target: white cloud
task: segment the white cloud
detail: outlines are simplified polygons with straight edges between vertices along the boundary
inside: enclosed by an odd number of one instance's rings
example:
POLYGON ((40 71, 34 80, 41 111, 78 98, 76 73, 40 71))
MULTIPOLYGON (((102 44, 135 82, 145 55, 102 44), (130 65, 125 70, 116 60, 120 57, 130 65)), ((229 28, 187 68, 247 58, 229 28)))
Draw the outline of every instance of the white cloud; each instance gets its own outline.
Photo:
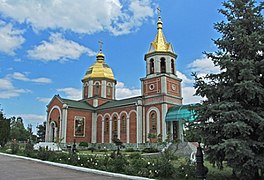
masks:
POLYGON ((82 97, 82 93, 80 89, 73 88, 69 87, 70 88, 65 88, 57 89, 58 92, 63 92, 66 96, 67 99, 80 100, 82 97))
POLYGON ((140 96, 141 94, 141 89, 131 89, 125 86, 126 85, 122 82, 117 82, 116 89, 116 98, 118 99, 122 99, 136 96, 140 96))
POLYGON ((200 102, 205 99, 199 96, 194 96, 195 92, 195 91, 194 87, 189 86, 185 87, 183 85, 182 89, 183 103, 184 104, 200 103, 200 102))
POLYGON ((47 103, 49 103, 51 99, 52 98, 48 98, 38 97, 35 99, 40 102, 47 103))
POLYGON ((149 19, 149 18, 153 16, 153 11, 151 7, 152 1, 150 0, 134 0, 130 1, 126 0, 88 0, 90 1, 76 0, 72 1, 68 0, 47 0, 43 1, 27 0, 29 1, 19 0, 14 1, 10 0, 0 0, 0 13, 6 16, 14 19, 20 23, 25 23, 31 26, 36 30, 51 29, 55 29, 70 30, 74 32, 91 34, 96 32, 105 31, 111 32, 115 35, 126 34, 136 29, 149 19))
POLYGON ((199 76, 201 76, 212 73, 218 73, 220 72, 220 68, 219 67, 214 65, 211 59, 208 58, 204 56, 202 58, 194 60, 191 64, 188 65, 188 68, 190 68, 192 72, 196 72, 199 76))
POLYGON ((77 59, 83 54, 87 54, 88 56, 92 56, 96 55, 96 52, 94 52, 88 48, 84 47, 73 41, 64 39, 62 35, 58 33, 53 33, 49 38, 49 42, 45 41, 42 42, 39 46, 35 46, 33 50, 29 50, 28 52, 28 56, 33 59, 45 61, 55 61, 59 60, 61 61, 69 59, 77 59))
POLYGON ((14 97, 20 96, 23 93, 27 93, 31 92, 31 91, 27 89, 23 89, 15 88, 12 83, 10 79, 5 78, 1 78, 3 79, 0 79, 0 99, 8 99, 14 97))
POLYGON ((182 79, 182 83, 185 84, 193 83, 195 81, 192 79, 190 79, 184 74, 179 71, 176 72, 178 78, 182 79))
POLYGON ((44 77, 32 79, 28 78, 25 74, 19 72, 15 72, 11 75, 8 75, 8 76, 13 78, 14 79, 18 80, 32 82, 45 84, 53 82, 52 81, 51 79, 45 78, 44 77))
MULTIPOLYGON (((2 21, 0 21, 0 52, 2 52, 11 55, 15 55, 15 50, 16 50, 21 47, 25 40, 23 36, 22 37, 23 31, 21 30, 16 29, 10 24, 6 24, 2 21)), ((0 8, 1 6, 1 0, 0 2, 0 8)))
POLYGON ((14 87, 12 83, 9 79, 3 79, 5 78, 1 79, 0 80, 0 89, 14 89, 14 87))

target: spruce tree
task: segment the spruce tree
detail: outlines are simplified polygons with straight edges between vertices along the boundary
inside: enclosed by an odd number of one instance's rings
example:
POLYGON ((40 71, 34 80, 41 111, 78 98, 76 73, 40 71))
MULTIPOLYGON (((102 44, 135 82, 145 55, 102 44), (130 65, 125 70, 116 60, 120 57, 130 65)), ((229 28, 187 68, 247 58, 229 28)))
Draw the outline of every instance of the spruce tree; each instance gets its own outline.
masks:
POLYGON ((195 81, 196 95, 208 98, 197 109, 199 125, 198 124, 202 142, 205 144, 207 157, 211 162, 215 163, 221 168, 223 167, 222 162, 226 161, 228 166, 232 167, 234 175, 241 179, 259 179, 263 178, 264 170, 264 57, 264 33, 263 12, 264 2, 258 3, 252 0, 228 0, 223 3, 223 8, 218 11, 225 16, 226 20, 216 23, 215 28, 221 35, 220 39, 213 40, 218 50, 213 53, 205 53, 213 62, 217 66, 221 69, 221 73, 209 74, 203 77, 199 77, 194 73, 195 81))

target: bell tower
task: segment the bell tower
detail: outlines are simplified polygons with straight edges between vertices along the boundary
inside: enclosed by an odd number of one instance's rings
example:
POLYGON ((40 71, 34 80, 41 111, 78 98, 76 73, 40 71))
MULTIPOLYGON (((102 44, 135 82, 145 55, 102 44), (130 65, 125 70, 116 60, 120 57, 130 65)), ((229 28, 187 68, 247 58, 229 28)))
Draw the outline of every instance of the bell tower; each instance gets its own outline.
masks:
POLYGON ((163 33, 163 23, 160 14, 160 9, 158 7, 157 33, 154 40, 150 43, 150 47, 148 51, 145 55, 144 59, 146 63, 146 76, 143 78, 141 78, 141 90, 145 108, 145 122, 145 128, 146 132, 145 136, 145 140, 149 141, 148 134, 155 134, 157 138, 157 136, 162 136, 162 139, 165 140, 167 135, 166 133, 170 127, 169 125, 166 125, 165 118, 168 108, 174 105, 178 104, 182 104, 181 85, 181 79, 177 77, 176 72, 176 62, 177 56, 174 51, 171 43, 167 42, 165 37, 163 33))

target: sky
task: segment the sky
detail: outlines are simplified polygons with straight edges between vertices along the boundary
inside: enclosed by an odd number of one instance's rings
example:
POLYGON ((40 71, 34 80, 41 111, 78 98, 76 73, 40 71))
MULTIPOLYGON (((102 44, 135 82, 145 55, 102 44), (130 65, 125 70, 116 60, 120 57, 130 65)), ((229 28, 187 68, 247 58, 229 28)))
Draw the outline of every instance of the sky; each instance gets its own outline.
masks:
POLYGON ((215 23, 225 19, 218 11, 221 7, 221 1, 203 0, 83 0, 0 0, 0 104, 6 117, 21 116, 26 126, 31 123, 34 127, 46 120, 46 106, 53 96, 57 94, 64 98, 81 100, 82 79, 87 69, 95 62, 99 47, 99 40, 103 40, 103 50, 106 62, 112 69, 117 82, 117 88, 116 97, 120 99, 140 95, 140 78, 145 77, 146 73, 144 55, 148 51, 150 44, 154 39, 157 31, 157 7, 160 7, 163 24, 163 31, 168 42, 172 43, 174 50, 178 57, 176 63, 177 75, 183 80, 182 84, 183 104, 201 102, 201 97, 194 96, 193 80, 191 73, 196 72, 200 75, 218 71, 218 68, 213 66, 212 62, 204 56, 202 52, 215 52, 216 48, 212 39, 216 39, 221 36, 213 27, 215 23))

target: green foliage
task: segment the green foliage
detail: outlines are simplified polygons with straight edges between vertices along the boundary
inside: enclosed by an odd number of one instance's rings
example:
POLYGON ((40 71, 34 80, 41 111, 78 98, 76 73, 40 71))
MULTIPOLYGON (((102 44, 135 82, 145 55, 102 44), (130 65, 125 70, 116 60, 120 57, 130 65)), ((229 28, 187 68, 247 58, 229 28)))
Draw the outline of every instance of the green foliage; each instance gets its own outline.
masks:
POLYGON ((24 152, 26 156, 30 156, 30 155, 33 150, 33 144, 29 141, 28 141, 25 147, 25 148, 24 152))
POLYGON ((150 148, 145 148, 141 151, 144 153, 154 153, 159 152, 159 150, 153 147, 148 147, 150 148))
POLYGON ((209 74, 204 77, 199 77, 194 73, 195 81, 196 95, 200 95, 207 98, 202 105, 197 108, 199 125, 195 126, 199 129, 201 139, 208 147, 206 153, 210 162, 218 164, 222 168, 223 161, 227 161, 227 165, 233 168, 235 175, 241 179, 259 179, 264 173, 264 153, 264 79, 264 22, 262 13, 264 6, 263 2, 258 4, 252 0, 228 0, 223 3, 223 8, 219 11, 226 17, 227 21, 222 21, 215 24, 215 29, 223 36, 213 42, 218 47, 218 51, 214 53, 206 53, 207 57, 211 59, 215 65, 219 67, 222 71, 214 74, 209 74))
POLYGON ((16 141, 17 140, 13 140, 11 144, 11 153, 13 154, 17 154, 19 150, 19 146, 16 141))
POLYGON ((25 128, 23 123, 23 119, 20 117, 14 118, 16 117, 12 117, 11 120, 10 124, 11 128, 10 133, 10 139, 16 139, 18 141, 26 141, 31 138, 32 133, 25 128))
POLYGON ((88 143, 86 142, 81 142, 80 141, 79 146, 84 147, 88 147, 88 143))
POLYGON ((2 110, 0 110, 0 146, 2 147, 6 146, 5 145, 8 141, 10 133, 10 119, 6 119, 3 114, 2 110))

